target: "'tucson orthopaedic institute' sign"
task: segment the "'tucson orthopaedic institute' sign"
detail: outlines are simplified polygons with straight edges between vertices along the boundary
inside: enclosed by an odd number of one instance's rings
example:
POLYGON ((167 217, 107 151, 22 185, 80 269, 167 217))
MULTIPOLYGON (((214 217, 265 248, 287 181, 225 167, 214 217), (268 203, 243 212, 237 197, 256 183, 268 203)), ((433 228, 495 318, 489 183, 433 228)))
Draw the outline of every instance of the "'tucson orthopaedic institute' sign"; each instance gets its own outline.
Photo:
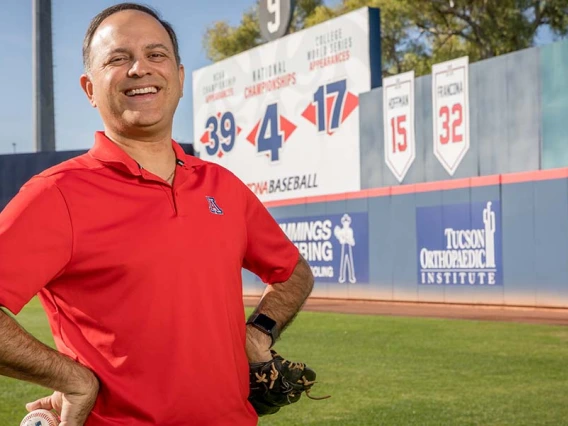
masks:
POLYGON ((352 284, 369 282, 369 269, 368 260, 369 250, 368 227, 368 213, 345 213, 340 214, 290 218, 286 219, 277 219, 279 225, 310 265, 316 282, 343 283, 352 284))
POLYGON ((494 286, 503 284, 502 245, 501 212, 499 201, 485 201, 487 202, 421 207, 416 208, 417 249, 418 269, 418 283, 422 285, 485 285, 494 286))

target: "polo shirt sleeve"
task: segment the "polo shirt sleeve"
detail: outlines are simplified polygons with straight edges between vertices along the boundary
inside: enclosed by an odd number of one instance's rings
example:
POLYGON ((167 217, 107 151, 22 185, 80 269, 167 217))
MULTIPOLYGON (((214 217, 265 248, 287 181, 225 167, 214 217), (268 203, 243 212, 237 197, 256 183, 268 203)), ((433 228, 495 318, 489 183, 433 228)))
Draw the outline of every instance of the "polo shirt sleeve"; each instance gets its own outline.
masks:
POLYGON ((246 197, 246 214, 247 246, 243 266, 260 277, 263 282, 270 284, 283 282, 289 279, 296 266, 299 259, 299 252, 295 245, 291 242, 275 220, 258 198, 248 187, 244 186, 246 197))
POLYGON ((29 302, 43 287, 60 274, 70 259, 72 251, 72 233, 70 217, 64 198, 57 186, 50 179, 43 177, 35 177, 26 183, 0 214, 0 305, 6 307, 14 314, 18 314, 25 304, 29 302))

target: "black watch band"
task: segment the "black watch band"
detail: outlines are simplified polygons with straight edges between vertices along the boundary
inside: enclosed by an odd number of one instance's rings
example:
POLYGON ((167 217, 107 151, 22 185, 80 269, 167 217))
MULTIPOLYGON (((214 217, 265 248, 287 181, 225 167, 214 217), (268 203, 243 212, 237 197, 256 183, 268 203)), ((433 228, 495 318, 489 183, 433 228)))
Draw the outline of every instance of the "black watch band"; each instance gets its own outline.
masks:
POLYGON ((276 321, 272 319, 266 315, 261 313, 257 313, 252 315, 249 319, 246 324, 249 325, 249 324, 266 334, 270 336, 272 340, 271 347, 273 346, 277 339, 279 335, 279 333, 276 321))

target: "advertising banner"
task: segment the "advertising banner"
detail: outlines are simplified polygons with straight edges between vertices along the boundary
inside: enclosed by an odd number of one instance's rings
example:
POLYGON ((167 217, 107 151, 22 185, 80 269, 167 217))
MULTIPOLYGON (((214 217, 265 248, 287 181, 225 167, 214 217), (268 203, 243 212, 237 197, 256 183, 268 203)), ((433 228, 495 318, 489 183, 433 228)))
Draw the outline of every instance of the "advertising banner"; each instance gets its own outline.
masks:
POLYGON ((467 203, 463 204, 420 207, 416 209, 418 276, 418 283, 424 285, 485 285, 494 286, 503 284, 502 246, 501 212, 500 202, 494 200, 481 203, 467 203))
POLYGON ((369 252, 368 229, 368 213, 346 213, 345 214, 299 217, 291 219, 277 219, 280 226, 293 243, 297 246, 300 252, 310 265, 316 282, 343 283, 368 283, 369 275, 368 256, 369 252))
POLYGON ((194 146, 200 158, 221 164, 233 172, 250 187, 262 201, 268 201, 360 190, 359 115, 359 93, 370 91, 373 73, 380 75, 380 62, 372 58, 380 54, 380 46, 371 47, 371 40, 380 41, 378 9, 362 8, 308 29, 297 32, 193 72, 194 146))

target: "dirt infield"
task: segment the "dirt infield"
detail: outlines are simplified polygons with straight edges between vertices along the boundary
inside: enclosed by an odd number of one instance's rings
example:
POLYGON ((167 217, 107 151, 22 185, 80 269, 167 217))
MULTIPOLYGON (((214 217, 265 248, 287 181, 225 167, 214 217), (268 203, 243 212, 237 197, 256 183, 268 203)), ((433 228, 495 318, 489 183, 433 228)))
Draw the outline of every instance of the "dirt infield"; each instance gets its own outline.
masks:
MULTIPOLYGON (((426 303, 389 302, 381 301, 354 301, 335 299, 310 298, 303 309, 309 311, 330 312, 373 315, 419 317, 425 317, 495 321, 505 321, 527 323, 564 325, 568 327, 568 309, 519 307, 510 307, 479 305, 457 305, 426 303)), ((256 306, 259 297, 244 296, 245 306, 250 307, 256 306)))

